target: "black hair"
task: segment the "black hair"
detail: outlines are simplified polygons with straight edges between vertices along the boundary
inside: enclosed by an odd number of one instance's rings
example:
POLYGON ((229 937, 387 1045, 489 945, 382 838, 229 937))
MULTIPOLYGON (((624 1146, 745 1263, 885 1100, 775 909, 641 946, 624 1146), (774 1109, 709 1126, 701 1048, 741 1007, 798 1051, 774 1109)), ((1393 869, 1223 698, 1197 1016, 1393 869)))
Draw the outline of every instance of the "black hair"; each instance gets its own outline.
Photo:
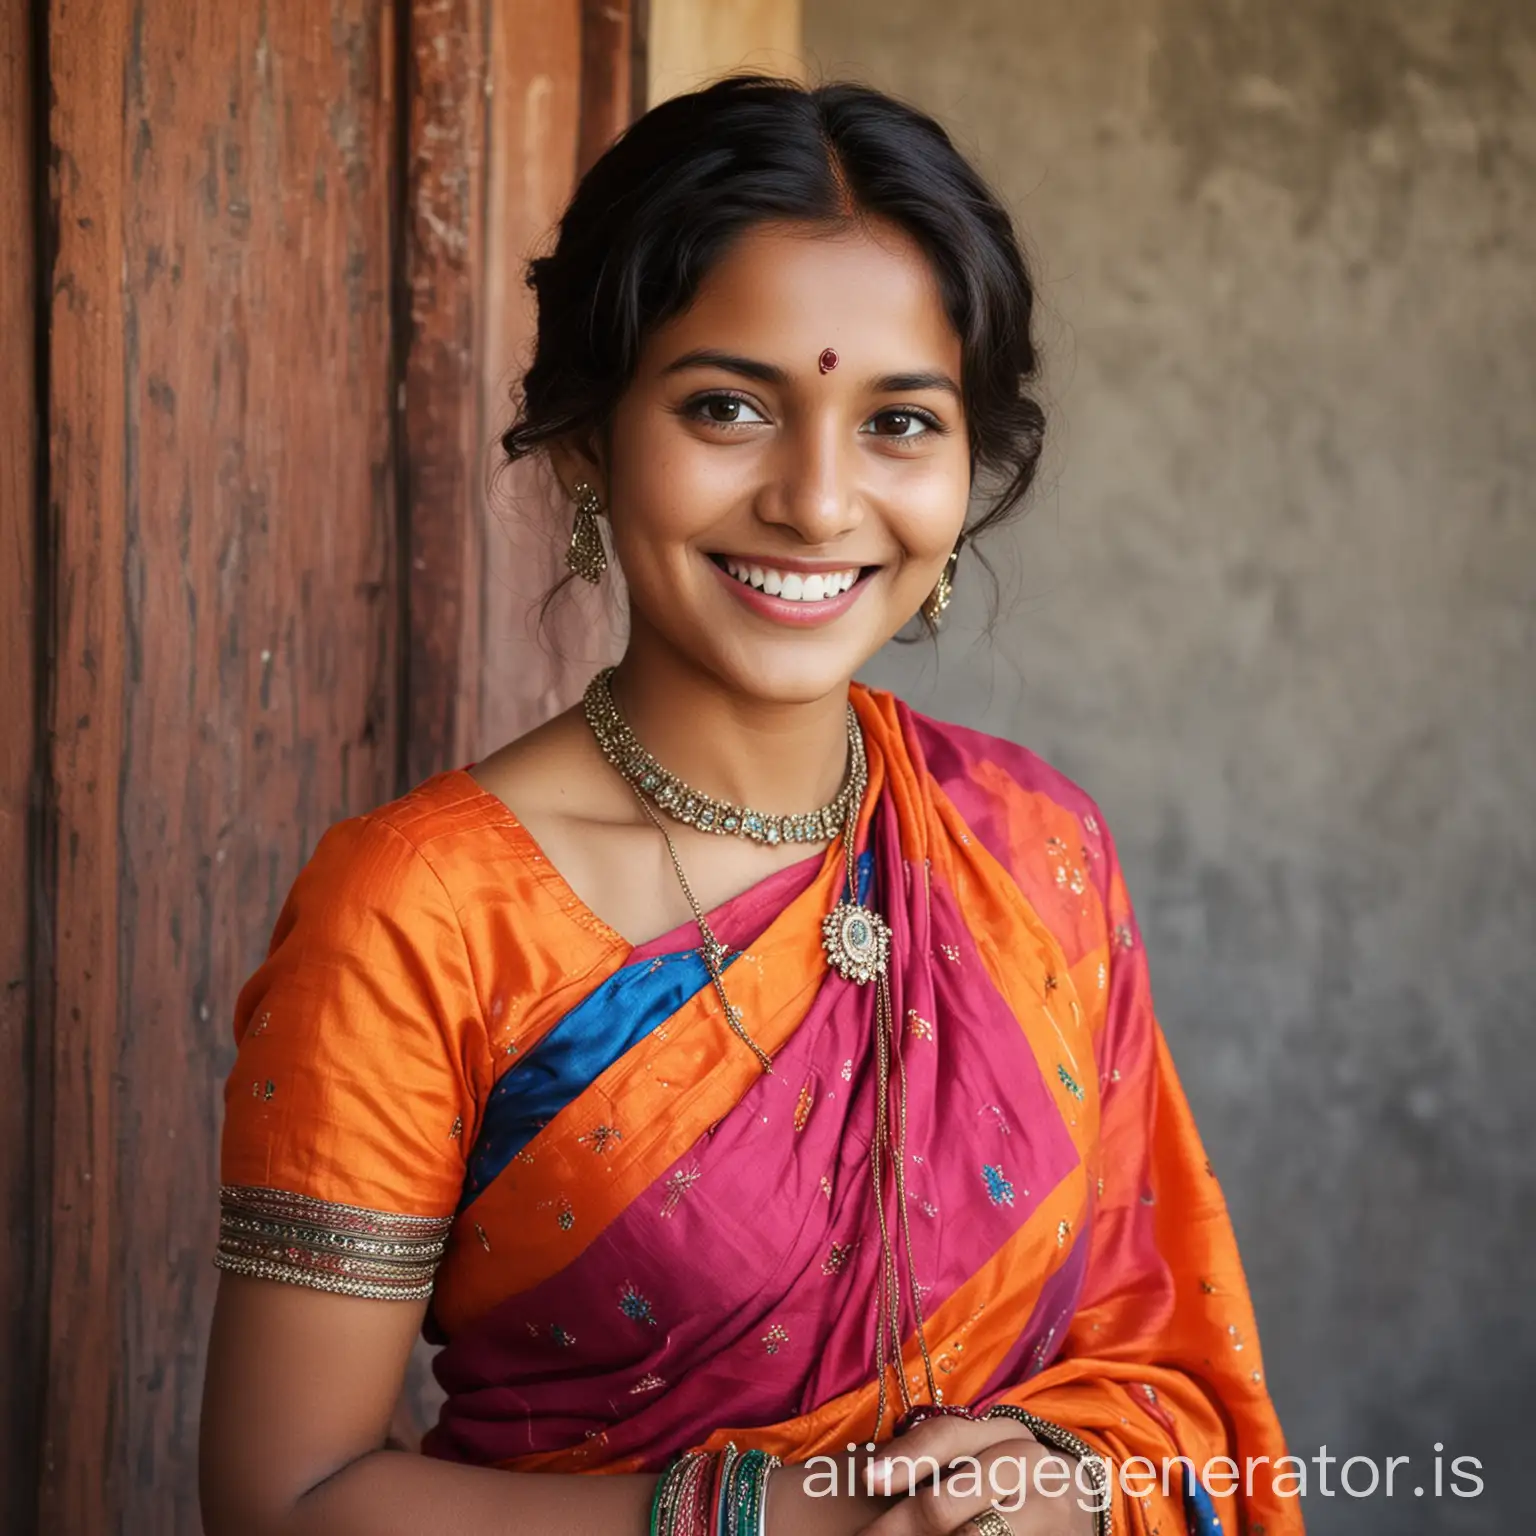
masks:
POLYGON ((762 74, 734 74, 694 92, 667 99, 637 119, 584 174, 561 220, 554 250, 529 262, 526 280, 537 296, 536 353, 522 380, 517 416, 500 440, 509 460, 521 458, 568 434, 601 433, 632 378, 647 334, 688 306, 706 275, 736 237, 763 221, 800 221, 838 226, 869 218, 887 220, 912 238, 931 262, 949 319, 962 343, 962 379, 973 475, 992 484, 987 505, 966 531, 966 541, 1009 516, 1023 501, 1037 472, 1046 417, 1033 393, 1041 365, 1032 334, 1034 288, 1008 211, 934 118, 863 83, 834 82, 811 86, 762 74))

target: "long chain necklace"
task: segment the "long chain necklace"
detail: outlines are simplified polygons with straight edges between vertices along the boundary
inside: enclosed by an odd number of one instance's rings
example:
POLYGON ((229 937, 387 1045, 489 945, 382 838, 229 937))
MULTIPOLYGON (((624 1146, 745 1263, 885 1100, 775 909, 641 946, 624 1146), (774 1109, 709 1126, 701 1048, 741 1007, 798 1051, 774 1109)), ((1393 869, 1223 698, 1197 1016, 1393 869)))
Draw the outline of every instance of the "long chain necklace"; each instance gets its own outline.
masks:
POLYGON ((918 1341, 932 1403, 943 1404, 925 1335, 921 1290, 916 1274, 905 1181, 907 1098, 905 1066, 897 1054, 899 1106, 894 1139, 889 1122, 889 1090, 895 1026, 889 979, 890 931, 882 916, 860 902, 854 834, 868 781, 867 760, 855 712, 847 706, 849 764, 838 795, 820 810, 799 816, 771 816, 707 796, 663 768, 642 746, 618 710, 611 691, 612 667, 596 674, 583 696, 584 715, 603 754, 630 785, 644 813, 664 838, 673 868, 701 934, 700 954, 729 1026, 754 1053, 765 1075, 772 1073, 771 1058, 746 1031, 741 1010, 730 1002, 722 980, 729 952, 715 935, 685 873, 677 848, 657 808, 680 822, 717 835, 736 835, 770 845, 783 841, 812 842, 843 836, 845 894, 822 921, 823 947, 832 968, 856 985, 876 984, 876 1123, 871 1145, 871 1175, 882 1253, 876 1294, 875 1369, 878 1382, 876 1440, 885 1425, 888 1372, 894 1367, 904 1411, 913 1407, 901 1353, 901 1287, 897 1256, 885 1212, 883 1160, 890 1155, 918 1341))

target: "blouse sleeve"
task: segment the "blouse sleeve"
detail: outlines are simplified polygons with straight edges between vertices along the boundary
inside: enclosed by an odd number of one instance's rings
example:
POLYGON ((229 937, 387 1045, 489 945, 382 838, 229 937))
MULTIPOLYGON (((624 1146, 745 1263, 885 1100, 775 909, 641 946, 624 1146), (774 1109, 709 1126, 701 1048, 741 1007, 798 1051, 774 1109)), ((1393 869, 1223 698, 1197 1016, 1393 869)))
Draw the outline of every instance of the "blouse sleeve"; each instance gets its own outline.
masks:
POLYGON ((1072 1432, 1109 1461, 1115 1532, 1267 1532, 1269 1536, 1293 1536, 1303 1530, 1299 1502, 1273 1489, 1275 1464, 1286 1456, 1282 1432, 1267 1391, 1254 1314, 1229 1214, 1156 1017, 1141 939, 1107 828, 1105 904, 1110 981, 1099 1054, 1101 1155, 1095 1181, 1096 1204, 1085 1283, 1062 1350, 1050 1366, 997 1398, 1072 1432))
POLYGON ((290 890, 265 959, 240 992, 235 1017, 236 1060, 226 1084, 221 1163, 221 1222, 216 1264, 224 1270, 358 1297, 420 1300, 429 1296, 463 1184, 465 1157, 489 1075, 489 1053, 471 965, 454 906, 426 857, 399 830, 373 817, 358 817, 330 829, 290 890))

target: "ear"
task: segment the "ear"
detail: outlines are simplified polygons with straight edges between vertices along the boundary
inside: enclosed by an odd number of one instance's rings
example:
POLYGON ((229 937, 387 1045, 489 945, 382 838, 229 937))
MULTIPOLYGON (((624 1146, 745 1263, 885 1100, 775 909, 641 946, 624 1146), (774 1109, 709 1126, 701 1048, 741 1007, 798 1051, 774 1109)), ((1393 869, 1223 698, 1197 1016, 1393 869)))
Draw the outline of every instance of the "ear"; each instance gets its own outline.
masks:
POLYGON ((574 501, 574 487, 583 481, 594 486, 605 508, 608 504, 606 461, 601 444, 595 433, 562 437, 551 442, 547 450, 549 460, 566 498, 574 501))

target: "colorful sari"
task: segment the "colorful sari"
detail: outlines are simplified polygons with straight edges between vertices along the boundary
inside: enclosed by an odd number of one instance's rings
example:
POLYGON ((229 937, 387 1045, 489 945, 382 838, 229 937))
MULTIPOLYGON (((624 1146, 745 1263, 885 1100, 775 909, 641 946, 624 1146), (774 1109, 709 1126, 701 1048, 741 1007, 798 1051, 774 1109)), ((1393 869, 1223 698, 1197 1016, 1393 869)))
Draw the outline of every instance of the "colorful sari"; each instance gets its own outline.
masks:
MULTIPOLYGON (((268 959, 241 991, 224 1137, 221 1266, 362 1296, 425 1296, 445 1405, 423 1448, 433 1456, 530 1472, 654 1471, 679 1450, 738 1441, 798 1462, 869 1439, 875 1428, 874 1326, 879 1242, 868 1164, 874 1114, 874 989, 842 980, 824 962, 820 927, 844 876, 839 849, 814 854, 710 914, 732 955, 724 984, 775 1069, 768 1076, 722 1019, 690 926, 633 948, 581 903, 508 809, 460 770, 328 832, 285 903, 268 959)), ((1092 800, 1026 749, 917 715, 887 694, 854 687, 872 775, 858 831, 860 886, 893 928, 892 987, 907 1116, 906 1198, 930 1355, 948 1403, 1014 1403, 1070 1429, 1117 1461, 1146 1455, 1159 1474, 1114 1497, 1117 1531, 1300 1532, 1300 1507, 1259 1476, 1251 1493, 1176 1475, 1164 1493, 1164 1459, 1279 1458, 1285 1449, 1265 1385, 1253 1313, 1229 1219, 1154 1014, 1145 958, 1111 838, 1092 800)), ((926 1401, 925 1369, 908 1314, 902 1340, 911 1396, 926 1401)))

